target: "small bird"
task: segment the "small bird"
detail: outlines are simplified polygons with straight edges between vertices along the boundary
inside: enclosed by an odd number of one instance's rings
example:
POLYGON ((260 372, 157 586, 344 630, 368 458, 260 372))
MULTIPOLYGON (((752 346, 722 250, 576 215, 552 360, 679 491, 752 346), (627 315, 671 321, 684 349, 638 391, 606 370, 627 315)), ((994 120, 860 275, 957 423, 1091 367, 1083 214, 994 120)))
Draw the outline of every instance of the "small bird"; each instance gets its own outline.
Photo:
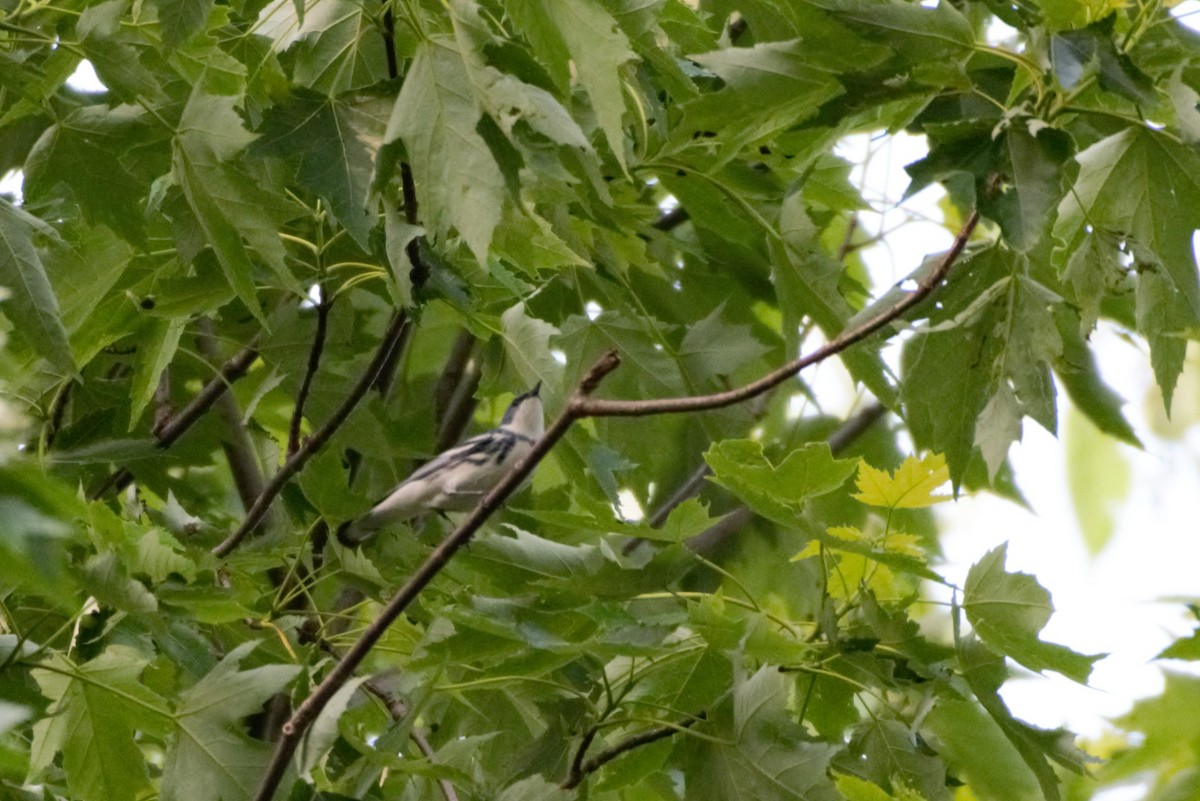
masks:
POLYGON ((344 545, 353 546, 363 543, 382 527, 413 518, 427 511, 464 511, 472 509, 485 494, 502 479, 516 462, 526 455, 544 432, 544 409, 539 395, 541 384, 540 380, 533 389, 516 397, 505 412, 499 427, 470 438, 440 454, 419 468, 362 516, 343 524, 337 531, 338 540, 344 545))

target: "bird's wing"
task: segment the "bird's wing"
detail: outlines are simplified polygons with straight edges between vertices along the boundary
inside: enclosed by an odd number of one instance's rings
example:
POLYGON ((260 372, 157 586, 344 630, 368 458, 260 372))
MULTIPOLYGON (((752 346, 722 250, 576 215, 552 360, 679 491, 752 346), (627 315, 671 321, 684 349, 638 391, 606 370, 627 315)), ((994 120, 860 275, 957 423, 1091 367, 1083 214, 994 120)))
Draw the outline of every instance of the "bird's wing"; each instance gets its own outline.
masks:
POLYGON ((343 541, 362 542, 377 529, 390 523, 407 520, 438 506, 437 500, 457 495, 475 496, 493 482, 512 449, 529 438, 502 427, 474 436, 443 452, 419 468, 358 519, 343 526, 339 534, 343 541))

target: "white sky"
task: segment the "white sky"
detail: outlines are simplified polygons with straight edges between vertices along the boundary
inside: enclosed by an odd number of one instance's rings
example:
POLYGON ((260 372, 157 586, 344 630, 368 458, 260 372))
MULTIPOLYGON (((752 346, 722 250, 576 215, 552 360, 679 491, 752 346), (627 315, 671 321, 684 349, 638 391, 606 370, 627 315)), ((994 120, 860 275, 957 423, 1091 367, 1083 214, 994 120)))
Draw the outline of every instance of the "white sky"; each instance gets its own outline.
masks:
MULTIPOLYGON (((1018 483, 1034 512, 985 493, 937 507, 947 562, 939 571, 961 587, 971 564, 996 545, 1009 541, 1008 569, 1033 573, 1052 594, 1056 612, 1042 637, 1085 653, 1111 653, 1096 665, 1089 689, 1054 674, 1010 682, 1003 694, 1018 717, 1046 727, 1064 725, 1089 737, 1106 730, 1104 719, 1126 712, 1133 699, 1158 693, 1162 687, 1162 672, 1152 658, 1176 637, 1190 632, 1189 617, 1180 600, 1200 597, 1196 576, 1200 558, 1196 503, 1200 495, 1200 433, 1192 430, 1180 441, 1167 441, 1151 433, 1147 419, 1159 402, 1144 346, 1119 336, 1112 328, 1103 328, 1091 338, 1104 378, 1127 400, 1126 413, 1146 449, 1118 446, 1130 465, 1131 490, 1118 510, 1114 536, 1095 559, 1085 549, 1068 491, 1064 443, 1027 419, 1023 439, 1009 452, 1018 483)), ((878 286, 887 286, 915 269, 926 255, 948 248, 953 234, 937 222, 942 216, 936 205, 944 193, 934 186, 896 206, 908 181, 902 167, 925 155, 924 139, 901 134, 886 145, 860 137, 844 142, 839 154, 856 164, 866 199, 881 213, 861 215, 865 232, 891 231, 884 242, 862 254, 878 286)), ((1175 418, 1194 421, 1200 414, 1200 390, 1186 372, 1174 401, 1175 418)), ((825 369, 818 381, 818 397, 853 397, 848 377, 836 369, 825 369)), ((1176 11, 1200 22, 1200 2, 1185 2, 1176 11)), ((1060 438, 1070 402, 1059 392, 1060 438)), ((1171 662, 1171 669, 1188 669, 1187 664, 1171 662)), ((933 597, 949 600, 947 592, 933 597)))

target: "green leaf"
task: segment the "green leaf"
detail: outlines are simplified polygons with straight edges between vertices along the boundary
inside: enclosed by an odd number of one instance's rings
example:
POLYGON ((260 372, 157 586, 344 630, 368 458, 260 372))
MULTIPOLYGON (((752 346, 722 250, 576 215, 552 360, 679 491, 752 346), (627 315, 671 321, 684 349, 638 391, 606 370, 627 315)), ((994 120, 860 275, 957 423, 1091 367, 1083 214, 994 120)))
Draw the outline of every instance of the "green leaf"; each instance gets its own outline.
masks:
POLYGON ((1002 382, 980 412, 975 422, 974 445, 978 447, 987 465, 989 478, 994 479, 1007 457, 1008 450, 1012 443, 1021 439, 1022 433, 1022 408, 1010 384, 1002 382))
POLYGON ((1104 655, 1080 655, 1062 645, 1047 643, 1039 639, 1038 634, 1050 619, 1053 611, 1050 595, 1033 576, 1022 573, 1010 573, 1005 570, 1007 543, 990 551, 970 569, 964 588, 962 607, 976 634, 991 647, 1034 671, 1053 670, 1080 683, 1086 683, 1092 664, 1104 655))
POLYGON ((1068 135, 1032 119, 1021 119, 1012 123, 1004 136, 1003 144, 1011 171, 1011 184, 994 203, 986 204, 985 211, 1000 224, 1007 240, 1016 252, 1027 253, 1035 249, 1051 226, 1054 211, 1062 197, 1062 166, 1070 152, 1070 139, 1068 135))
POLYGON ((1052 761, 1077 773, 1085 773, 1084 764, 1089 761, 1096 761, 1074 747, 1071 734, 1063 729, 1049 730, 1039 728, 1014 718, 998 691, 1005 678, 1004 658, 992 652, 972 635, 959 639, 958 654, 963 677, 989 716, 998 726, 1036 778, 1044 801, 1059 801, 1060 778, 1050 763, 1052 761))
POLYGON ((781 798, 811 801, 834 801, 839 795, 828 775, 829 762, 834 752, 834 746, 808 741, 802 728, 788 714, 789 681, 773 666, 765 665, 752 676, 734 682, 733 699, 710 713, 708 722, 697 725, 696 730, 711 737, 688 738, 684 746, 687 772, 689 776, 688 797, 697 801, 723 801, 734 798, 781 798))
POLYGON ((892 801, 893 797, 878 786, 872 783, 848 774, 836 774, 834 778, 837 789, 848 801, 892 801))
POLYGON ((277 230, 295 211, 294 207, 277 194, 269 193, 230 160, 253 139, 234 110, 234 98, 206 94, 197 88, 188 100, 181 118, 173 154, 174 173, 190 208, 215 253, 229 284, 254 315, 262 316, 257 297, 253 253, 258 255, 274 272, 284 287, 302 295, 303 289, 285 264, 286 255, 277 230))
POLYGON ((698 132, 718 132, 722 150, 719 158, 731 156, 747 143, 767 138, 816 114, 822 104, 843 93, 845 89, 823 65, 814 64, 806 46, 808 40, 797 39, 781 42, 758 43, 751 47, 732 47, 689 57, 722 79, 724 87, 716 92, 706 94, 684 105, 684 117, 678 129, 678 136, 686 140, 698 132))
POLYGON ((950 798, 946 785, 946 768, 939 758, 929 753, 916 742, 908 726, 896 720, 874 719, 860 724, 853 733, 845 749, 833 762, 834 767, 869 780, 878 786, 898 795, 903 791, 916 792, 922 799, 945 800, 950 798))
POLYGON ((0 197, 0 286, 11 293, 0 308, 13 323, 17 332, 37 353, 45 358, 57 369, 68 376, 75 372, 75 365, 55 295, 46 274, 35 239, 43 239, 49 243, 61 246, 59 235, 46 224, 0 197))
POLYGON ((949 479, 949 471, 943 455, 931 453, 918 460, 915 456, 910 456, 890 475, 885 471, 871 467, 866 461, 859 461, 857 485, 860 492, 852 496, 863 503, 893 509, 911 509, 924 508, 953 499, 947 495, 933 495, 934 491, 943 486, 949 479))
POLYGON ((374 14, 361 4, 350 0, 323 0, 310 4, 299 30, 300 44, 295 50, 294 80, 299 84, 333 97, 389 79, 384 40, 374 14))
POLYGON ((285 687, 300 670, 300 665, 269 665, 244 671, 239 670, 240 662, 258 645, 253 640, 237 646, 203 679, 181 694, 175 715, 177 730, 166 752, 161 794, 164 801, 221 801, 225 799, 251 797, 257 787, 273 749, 268 743, 248 738, 240 729, 241 718, 259 711, 264 702, 285 687))
POLYGON ((170 724, 170 714, 163 700, 143 685, 141 677, 149 661, 126 647, 113 645, 89 662, 77 665, 56 654, 31 672, 42 693, 53 701, 47 716, 35 725, 30 774, 38 775, 47 768, 56 752, 63 752, 62 764, 72 796, 88 801, 128 801, 150 788, 145 759, 134 738, 141 728, 162 735, 170 724))
POLYGON ((562 789, 557 784, 539 776, 532 776, 521 780, 509 786, 496 797, 496 801, 568 801, 573 797, 572 793, 562 789))
MULTIPOLYGON (((839 287, 844 275, 843 266, 830 257, 819 241, 819 233, 798 192, 785 197, 780 214, 779 236, 768 238, 768 252, 772 257, 772 275, 783 317, 786 338, 790 341, 801 328, 805 317, 817 324, 828 340, 832 339, 846 327, 853 309, 842 295, 839 287)), ((868 347, 853 347, 841 352, 840 357, 855 380, 861 382, 885 404, 895 400, 896 391, 888 377, 888 371, 877 351, 868 347)))
POLYGON ((531 387, 539 381, 546 382, 549 392, 544 397, 552 397, 561 369, 550 353, 549 340, 560 333, 558 329, 543 320, 530 316, 524 303, 518 303, 505 311, 501 316, 501 333, 504 349, 516 373, 523 381, 525 386, 531 387))
POLYGON ((175 318, 170 320, 154 319, 149 321, 139 338, 138 356, 135 365, 131 389, 131 410, 128 431, 132 432, 140 421, 146 406, 154 395, 163 372, 174 358, 180 338, 188 323, 187 318, 175 318))
POLYGON ((1121 409, 1125 402, 1102 378, 1094 356, 1080 332, 1081 326, 1076 323, 1077 317, 1064 304, 1056 310, 1056 319, 1063 344, 1062 357, 1054 363, 1055 373, 1068 394, 1075 408, 1103 433, 1135 447, 1143 446, 1121 409))
POLYGON ((265 117, 260 130, 262 137, 251 145, 248 152, 252 155, 276 156, 298 162, 296 177, 300 184, 316 193, 328 202, 338 220, 364 249, 369 249, 368 236, 379 218, 368 201, 378 147, 386 128, 388 109, 385 99, 372 97, 330 98, 311 92, 299 91, 273 107, 265 117))
POLYGON ((1080 171, 1072 188, 1061 201, 1053 235, 1063 244, 1059 254, 1070 254, 1082 248, 1087 237, 1106 231, 1125 239, 1139 266, 1139 305, 1153 306, 1157 313, 1138 316, 1139 330, 1151 340, 1156 374, 1168 405, 1181 364, 1177 357, 1178 350, 1169 340, 1183 329, 1200 326, 1200 279, 1192 247, 1192 234, 1200 225, 1200 156, 1162 134, 1143 127, 1131 127, 1099 141, 1076 156, 1080 171), (1138 197, 1138 203, 1128 202, 1129 197, 1138 197))
MULTIPOLYGON (((197 564, 182 552, 182 545, 168 533, 156 529, 145 532, 136 544, 136 559, 129 564, 130 573, 146 575, 155 584, 161 583, 174 573, 190 583, 196 579, 197 564)), ((186 525, 198 525, 201 521, 197 518, 191 518, 186 525)), ((186 515, 176 502, 175 506, 181 515, 186 515)), ((170 501, 175 502, 172 495, 170 501)))
POLYGON ((145 112, 133 106, 106 107, 86 106, 67 115, 57 124, 46 129, 31 151, 25 165, 26 178, 24 192, 29 202, 48 201, 66 186, 79 204, 87 220, 106 225, 130 242, 144 242, 144 218, 140 201, 146 194, 148 189, 123 162, 121 155, 133 144, 146 138, 145 112))
POLYGON ((1194 753, 1194 730, 1187 725, 1200 710, 1200 678, 1171 671, 1165 673, 1165 685, 1162 694, 1137 701, 1128 713, 1117 719, 1116 723, 1124 730, 1139 733, 1139 741, 1135 746, 1121 754, 1106 770, 1107 775, 1117 779, 1145 774, 1147 770, 1161 770, 1163 766, 1189 763, 1194 753))
POLYGON ((480 263, 485 263, 494 230, 500 221, 505 194, 504 180, 494 156, 476 129, 482 111, 470 91, 469 76, 458 52, 445 39, 434 39, 420 44, 387 125, 384 143, 402 139, 422 200, 422 212, 426 226, 441 239, 454 226, 480 263))
POLYGON ((915 445, 919 448, 945 453, 956 492, 963 481, 973 457, 976 419, 985 402, 989 382, 988 371, 979 364, 977 356, 986 339, 972 327, 948 332, 918 334, 905 343, 902 353, 902 383, 900 392, 915 445), (945 403, 948 396, 957 399, 951 404, 945 403))
POLYGON ((932 744, 954 773, 967 780, 976 797, 983 801, 1042 801, 1043 797, 1037 778, 997 723, 977 704, 952 698, 941 698, 925 721, 925 725, 936 738, 932 744))
POLYGON ((164 48, 171 49, 176 47, 204 28, 214 4, 214 0, 159 0, 158 5, 159 20, 164 48))
POLYGON ((517 23, 530 38, 547 64, 558 86, 565 92, 570 84, 570 68, 587 93, 597 120, 618 163, 625 166, 625 139, 622 119, 625 111, 622 83, 623 67, 634 57, 628 40, 613 17, 595 0, 515 0, 506 7, 517 23))
POLYGON ((145 64, 139 56, 139 50, 145 40, 122 24, 131 6, 130 0, 109 0, 82 10, 75 27, 78 44, 106 88, 131 101, 137 98, 157 99, 162 97, 162 75, 156 73, 145 64))
POLYGON ((721 317, 725 304, 721 303, 709 315, 690 326, 677 351, 678 355, 685 360, 689 374, 706 379, 731 375, 771 351, 771 347, 759 341, 753 334, 750 326, 736 326, 723 322, 721 317))
POLYGON ((140 582, 126 574, 123 565, 119 564, 116 556, 112 552, 93 555, 82 567, 80 579, 82 584, 100 603, 130 613, 148 615, 158 611, 157 598, 140 582))
POLYGON ((703 457, 713 471, 713 480, 730 490, 756 512, 784 525, 796 526, 802 505, 809 500, 839 488, 856 469, 857 459, 834 460, 827 443, 812 443, 792 451, 776 467, 764 456, 762 443, 749 440, 726 440, 713 444, 703 457))

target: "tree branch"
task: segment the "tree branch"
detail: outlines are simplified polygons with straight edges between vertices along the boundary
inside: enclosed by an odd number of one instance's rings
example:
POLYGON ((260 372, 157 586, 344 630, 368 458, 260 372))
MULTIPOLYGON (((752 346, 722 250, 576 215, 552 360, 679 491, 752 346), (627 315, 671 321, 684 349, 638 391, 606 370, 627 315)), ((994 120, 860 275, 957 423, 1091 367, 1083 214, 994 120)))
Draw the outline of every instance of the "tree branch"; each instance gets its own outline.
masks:
POLYGON ((598 732, 597 726, 591 726, 584 734, 576 751, 567 775, 559 785, 564 789, 572 789, 580 783, 585 775, 583 765, 587 750, 590 746, 598 732))
MULTIPOLYGON (((255 498, 261 494, 265 482, 258 455, 242 420, 242 412, 234 396, 229 393, 223 393, 215 402, 215 409, 225 429, 222 444, 235 486, 244 509, 249 509, 255 498)), ((214 360, 219 357, 211 320, 205 317, 197 322, 198 334, 197 342, 199 350, 205 357, 214 360)))
POLYGON ((664 739, 689 728, 704 719, 704 714, 684 719, 678 723, 649 730, 629 737, 602 751, 586 761, 582 759, 596 732, 595 728, 591 729, 584 738, 577 752, 569 774, 559 785, 563 790, 569 790, 578 786, 586 776, 596 771, 605 764, 623 754, 642 746, 664 739))
POLYGON ((489 491, 465 520, 432 551, 425 561, 391 599, 325 678, 297 708, 282 730, 282 734, 256 797, 257 801, 268 801, 272 798, 305 731, 336 692, 353 674, 355 670, 395 620, 446 565, 458 550, 468 543, 472 536, 534 469, 576 420, 583 416, 581 410, 586 399, 596 388, 601 380, 619 365, 619 358, 614 351, 603 355, 583 379, 563 411, 531 449, 498 484, 489 491))
POLYGON ((392 320, 374 357, 354 387, 322 427, 313 433, 270 480, 251 507, 241 525, 225 540, 212 549, 212 553, 220 558, 228 555, 263 518, 275 498, 287 483, 330 438, 345 421, 377 379, 394 351, 402 349, 411 329, 406 312, 400 311, 394 314, 392 320))
MULTIPOLYGON (((592 416, 639 416, 704 410, 732 405, 764 393, 806 367, 836 355, 889 324, 928 296, 941 282, 961 254, 980 217, 972 211, 941 263, 910 294, 870 319, 846 331, 812 353, 779 368, 763 378, 735 390, 709 395, 650 401, 600 401, 590 398, 601 381, 621 363, 616 351, 607 352, 586 374, 563 410, 529 452, 485 496, 461 524, 439 544, 394 595, 322 681, 297 708, 287 723, 255 797, 257 801, 272 800, 303 734, 337 691, 343 686, 396 619, 404 611, 532 471, 577 420, 592 416)), ((271 483, 281 486, 286 480, 271 483)))
POLYGON ((687 210, 681 204, 667 212, 652 224, 651 227, 660 231, 666 232, 671 230, 688 220, 690 216, 687 210))
POLYGON ((434 390, 434 403, 436 419, 440 427, 444 422, 471 358, 475 343, 475 338, 468 330, 464 329, 458 333, 434 390))
MULTIPOLYGON (((203 416, 230 387, 233 382, 244 376, 258 356, 257 334, 246 346, 224 363, 217 373, 208 381, 187 406, 175 413, 159 427, 156 434, 159 448, 166 449, 173 445, 199 418, 203 416)), ((133 473, 126 468, 121 468, 89 495, 92 500, 97 499, 112 491, 118 492, 128 486, 133 480, 133 473)))
POLYGON ((795 375, 805 368, 846 350, 894 321, 922 301, 941 284, 951 267, 961 254, 979 219, 978 212, 973 211, 967 218, 950 248, 936 268, 927 275, 914 290, 884 311, 852 328, 846 329, 820 348, 783 366, 755 381, 733 390, 707 395, 660 399, 628 401, 587 399, 582 410, 584 416, 643 416, 701 411, 729 406, 742 402, 769 390, 795 375))
POLYGON ((321 300, 315 305, 316 315, 316 325, 305 371, 297 396, 290 422, 287 452, 289 458, 295 454, 300 444, 300 432, 304 408, 322 355, 326 337, 328 317, 333 301, 332 297, 328 297, 324 286, 317 284, 321 300))

